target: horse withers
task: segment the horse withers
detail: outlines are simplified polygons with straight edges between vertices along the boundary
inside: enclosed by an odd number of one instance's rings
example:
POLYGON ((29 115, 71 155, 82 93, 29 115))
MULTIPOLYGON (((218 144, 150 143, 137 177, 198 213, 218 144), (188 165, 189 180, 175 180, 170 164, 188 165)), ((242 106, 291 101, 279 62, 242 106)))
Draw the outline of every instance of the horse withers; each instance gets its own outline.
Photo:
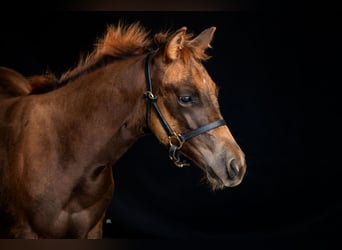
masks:
POLYGON ((244 154, 232 136, 220 112, 218 100, 218 90, 202 63, 210 57, 204 52, 209 47, 216 27, 208 28, 195 37, 183 27, 174 32, 157 33, 151 40, 148 33, 138 22, 128 25, 108 26, 107 32, 98 41, 93 51, 74 68, 57 77, 52 74, 26 77, 11 69, 0 67, 0 233, 2 238, 101 238, 104 217, 114 190, 112 167, 119 158, 141 137, 152 132, 162 144, 169 148, 169 156, 176 166, 181 167, 188 164, 181 158, 188 158, 203 170, 213 190, 236 186, 242 181, 246 168, 244 154), (157 50, 150 50, 153 44, 157 45, 157 50))

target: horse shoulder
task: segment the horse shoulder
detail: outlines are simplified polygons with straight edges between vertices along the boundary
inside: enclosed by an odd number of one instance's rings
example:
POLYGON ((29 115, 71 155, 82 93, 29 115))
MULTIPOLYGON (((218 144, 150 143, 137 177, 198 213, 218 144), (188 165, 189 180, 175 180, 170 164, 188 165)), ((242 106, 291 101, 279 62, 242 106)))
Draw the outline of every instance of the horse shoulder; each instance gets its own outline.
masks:
POLYGON ((28 79, 18 72, 12 69, 4 67, 0 67, 0 97, 10 97, 23 96, 27 95, 31 93, 32 89, 31 85, 28 79))

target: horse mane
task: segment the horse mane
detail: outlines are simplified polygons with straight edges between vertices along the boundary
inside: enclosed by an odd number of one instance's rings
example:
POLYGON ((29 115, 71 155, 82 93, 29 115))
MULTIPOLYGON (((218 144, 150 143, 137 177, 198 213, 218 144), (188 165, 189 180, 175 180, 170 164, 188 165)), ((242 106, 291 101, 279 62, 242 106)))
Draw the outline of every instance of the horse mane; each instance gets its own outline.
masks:
POLYGON ((125 25, 120 21, 117 26, 112 25, 108 25, 107 30, 104 36, 99 38, 95 44, 95 48, 90 54, 85 57, 81 57, 81 58, 78 64, 75 68, 70 70, 63 74, 60 80, 62 81, 80 72, 89 67, 89 65, 94 65, 100 62, 104 58, 116 58, 118 59, 131 56, 138 55, 145 53, 150 46, 151 42, 148 38, 149 33, 145 31, 144 27, 138 22, 129 25, 125 25))
MULTIPOLYGON (((103 36, 97 39, 94 50, 85 56, 81 56, 77 66, 63 73, 58 80, 55 75, 51 73, 41 76, 34 76, 29 78, 32 89, 32 93, 43 93, 48 92, 93 69, 114 59, 119 59, 143 54, 149 51, 152 44, 162 47, 165 46, 171 34, 172 34, 170 30, 158 33, 151 40, 149 37, 149 32, 138 22, 127 25, 120 22, 116 25, 107 25, 107 29, 103 36)), ((183 59, 194 57, 200 60, 206 60, 210 57, 204 53, 206 52, 199 49, 191 43, 192 33, 185 34, 184 47, 182 51, 183 59)))

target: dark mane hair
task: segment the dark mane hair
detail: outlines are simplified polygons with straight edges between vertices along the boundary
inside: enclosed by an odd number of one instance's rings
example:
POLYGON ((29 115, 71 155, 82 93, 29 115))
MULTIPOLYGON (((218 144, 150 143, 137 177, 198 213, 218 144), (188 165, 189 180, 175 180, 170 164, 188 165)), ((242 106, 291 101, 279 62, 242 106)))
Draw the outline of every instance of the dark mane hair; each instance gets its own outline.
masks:
POLYGON ((151 45, 151 41, 148 37, 149 33, 138 22, 129 25, 125 25, 120 22, 117 26, 111 25, 107 25, 107 30, 103 37, 100 37, 97 41, 95 45, 95 49, 91 53, 85 57, 81 58, 78 64, 75 68, 70 70, 66 72, 61 76, 60 81, 62 81, 87 69, 89 66, 98 64, 106 58, 115 58, 117 59, 131 56, 138 55, 145 53, 151 45))
MULTIPOLYGON (((127 25, 120 22, 116 26, 112 25, 107 25, 107 30, 103 36, 97 39, 94 50, 85 56, 81 56, 77 66, 63 73, 58 80, 51 72, 48 76, 30 77, 29 80, 32 86, 32 93, 45 93, 61 86, 85 73, 107 64, 116 59, 118 59, 143 54, 149 51, 152 44, 156 44, 159 48, 165 45, 171 33, 170 31, 161 32, 155 35, 153 39, 149 38, 149 32, 138 22, 127 25)), ((204 51, 196 49, 191 43, 192 34, 187 34, 184 42, 183 57, 186 59, 192 56, 201 60, 205 60, 209 58, 204 51)))

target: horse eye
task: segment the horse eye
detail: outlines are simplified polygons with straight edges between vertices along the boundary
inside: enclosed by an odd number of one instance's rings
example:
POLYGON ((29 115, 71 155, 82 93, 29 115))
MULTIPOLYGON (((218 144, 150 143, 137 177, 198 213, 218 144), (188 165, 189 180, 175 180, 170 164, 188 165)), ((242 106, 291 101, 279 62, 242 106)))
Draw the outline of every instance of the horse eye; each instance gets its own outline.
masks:
POLYGON ((179 100, 181 104, 189 104, 193 102, 192 97, 190 96, 179 96, 179 100))

